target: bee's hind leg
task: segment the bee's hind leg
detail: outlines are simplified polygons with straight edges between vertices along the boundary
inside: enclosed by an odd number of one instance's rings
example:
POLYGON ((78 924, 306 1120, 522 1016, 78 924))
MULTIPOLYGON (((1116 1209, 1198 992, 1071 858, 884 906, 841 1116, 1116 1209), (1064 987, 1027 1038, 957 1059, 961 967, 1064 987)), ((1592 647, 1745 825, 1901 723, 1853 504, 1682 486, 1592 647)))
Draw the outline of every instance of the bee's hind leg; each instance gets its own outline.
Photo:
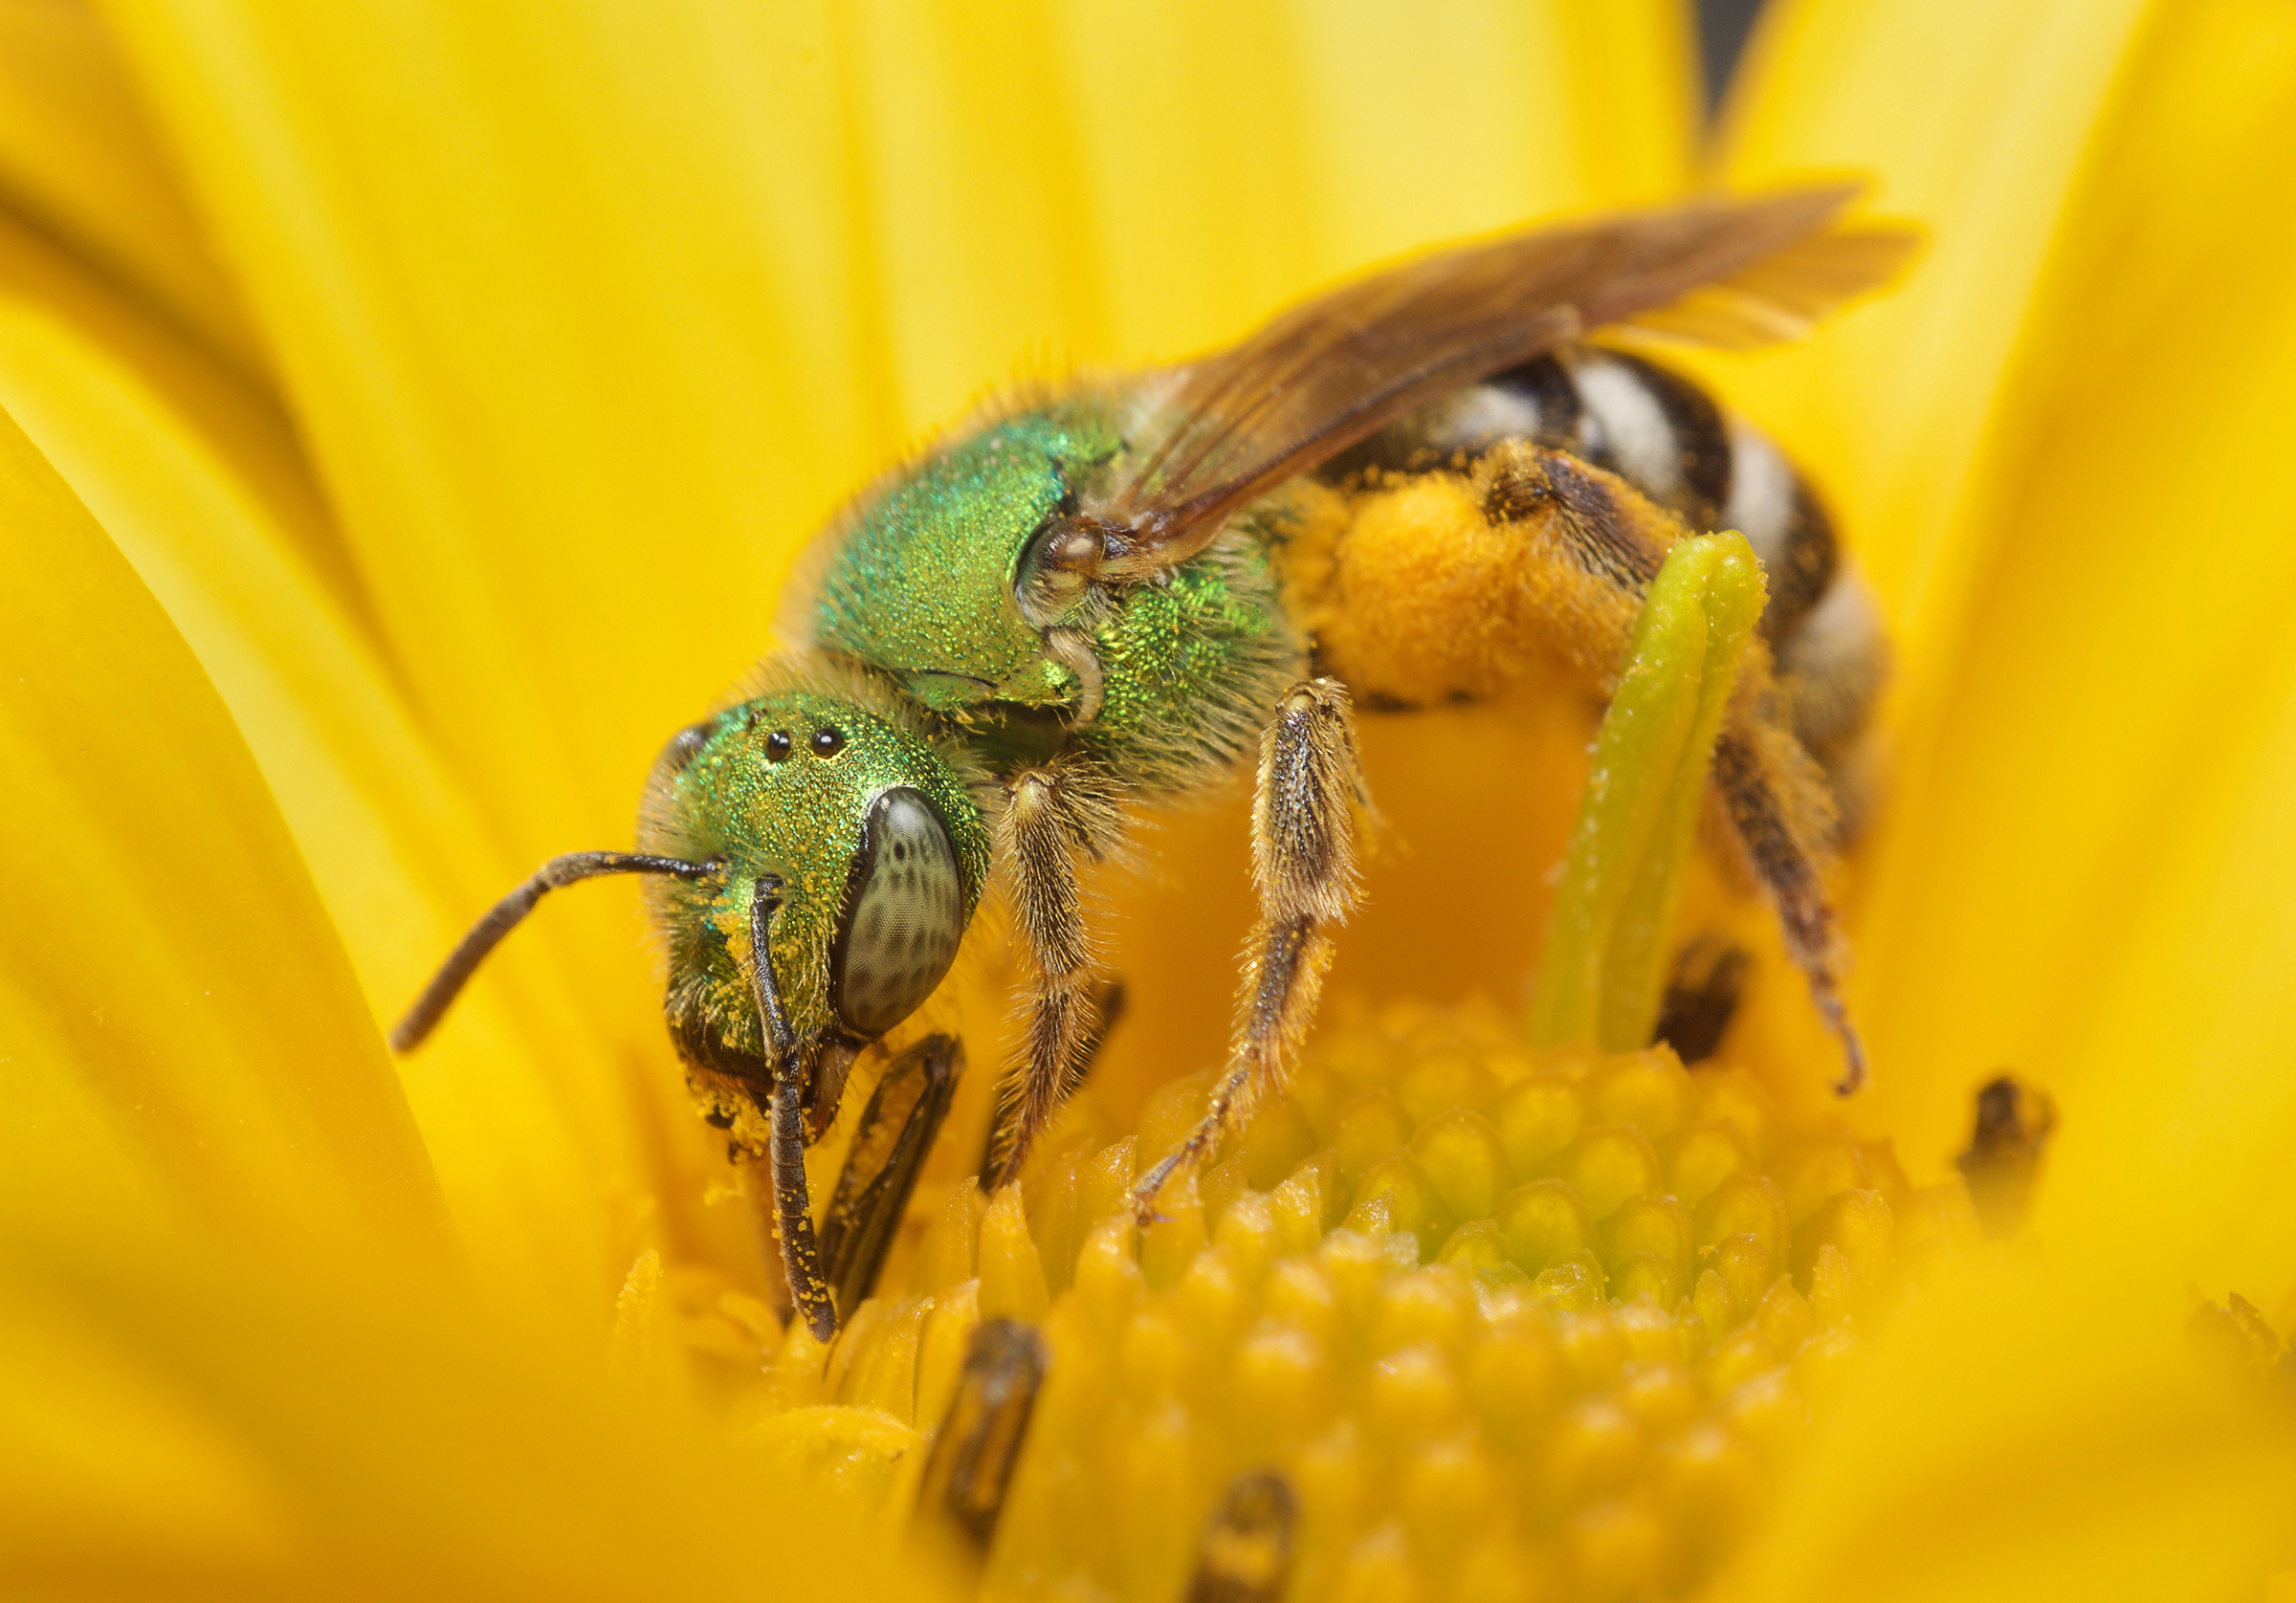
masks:
POLYGON ((1133 1197, 1141 1222, 1151 1222, 1158 1192, 1180 1167, 1196 1162, 1216 1145, 1232 1119, 1247 1115, 1252 1100, 1277 1083, 1314 1014, 1333 949, 1327 929, 1343 921, 1360 895, 1355 853, 1355 810, 1365 801, 1349 693, 1336 678, 1306 680, 1286 694, 1263 737, 1253 814, 1254 876, 1262 912, 1251 937, 1227 1070, 1212 1093, 1205 1114, 1181 1144, 1140 1181, 1133 1197))
POLYGON ((1843 942, 1823 877, 1834 823, 1832 802, 1818 767, 1784 730, 1750 718, 1734 717, 1716 741, 1711 780, 1755 877, 1773 901, 1788 954, 1804 974, 1815 1005, 1842 1045, 1844 1072, 1834 1087, 1842 1095, 1853 1094, 1866 1081, 1865 1052, 1841 993, 1843 942))

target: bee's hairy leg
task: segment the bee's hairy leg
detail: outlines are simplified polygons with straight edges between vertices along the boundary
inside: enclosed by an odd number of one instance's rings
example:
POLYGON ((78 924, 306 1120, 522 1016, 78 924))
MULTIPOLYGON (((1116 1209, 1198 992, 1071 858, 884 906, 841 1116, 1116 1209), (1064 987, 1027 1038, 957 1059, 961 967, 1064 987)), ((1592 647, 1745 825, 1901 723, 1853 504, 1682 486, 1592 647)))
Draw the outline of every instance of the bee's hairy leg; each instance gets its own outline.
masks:
POLYGON ((1077 764, 1051 764, 1018 773, 1007 785, 1007 802, 997 830, 997 847, 1011 875, 1015 922, 1032 970, 1023 1055, 1003 1085, 991 1140, 994 1156, 980 1177, 982 1190, 991 1192, 1017 1178, 1030 1148, 1073 1087, 1095 1026, 1095 951, 1084 914, 1074 858, 1079 849, 1095 850, 1113 831, 1114 802, 1095 785, 1096 775, 1077 764))
POLYGON ((1276 1085, 1312 1019, 1333 951, 1327 930, 1344 920, 1360 896, 1355 848, 1355 812, 1366 802, 1349 692, 1336 678, 1306 680, 1286 694, 1263 738, 1253 813, 1254 877, 1262 913, 1250 939, 1229 1065, 1212 1093, 1205 1114, 1181 1146, 1150 1171, 1134 1191, 1134 1205, 1141 1224, 1155 1221, 1154 1200, 1173 1173, 1201 1159, 1261 1093, 1276 1085))
MULTIPOLYGON (((1093 982, 1090 988, 1088 1024, 1075 1049, 1067 1095, 1071 1096, 1084 1087, 1113 1028, 1120 1021, 1126 1003, 1126 991, 1121 978, 1108 977, 1093 982)), ((1016 1097, 1001 1096, 996 1113, 986 1132, 978 1172, 984 1176, 1003 1174, 1001 1155, 1009 1150, 1013 1132, 1010 1122, 1019 1116, 1020 1103, 1016 1097)))
POLYGON ((1840 990, 1842 940, 1822 875, 1833 823, 1831 802, 1816 766, 1786 731, 1745 717, 1734 717, 1716 741, 1711 779, 1755 876, 1775 905, 1789 955, 1803 972, 1817 1008, 1843 1045, 1844 1073, 1834 1088, 1843 1096, 1857 1091, 1866 1078, 1866 1056, 1840 990))
POLYGON ((952 1103, 964 1062, 962 1043, 951 1035, 936 1034, 917 1042, 894 1058, 880 1077, 855 1131, 847 1161, 824 1218, 817 1241, 825 1273, 839 1307, 852 1310, 871 1293, 923 1166, 952 1103))
POLYGON ((789 1290, 796 1309, 818 1341, 828 1342, 837 1333, 837 1315, 817 1249, 804 1163, 806 1131, 802 1100, 806 1080, 806 1059, 787 1018, 773 969, 768 933, 772 912, 780 906, 781 883, 770 876, 759 876, 751 904, 751 978, 772 1068, 772 1083, 762 1109, 769 1125, 768 1158, 776 1220, 789 1290))

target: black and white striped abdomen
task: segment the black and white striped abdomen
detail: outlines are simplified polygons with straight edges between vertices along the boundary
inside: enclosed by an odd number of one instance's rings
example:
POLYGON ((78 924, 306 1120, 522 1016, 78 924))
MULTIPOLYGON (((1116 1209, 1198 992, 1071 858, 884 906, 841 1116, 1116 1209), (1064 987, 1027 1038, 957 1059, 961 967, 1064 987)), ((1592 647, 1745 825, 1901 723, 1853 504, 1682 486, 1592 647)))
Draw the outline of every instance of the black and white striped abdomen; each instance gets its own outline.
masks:
POLYGON ((1528 440, 1614 472, 1697 532, 1737 528, 1763 562, 1770 593, 1762 623, 1783 677, 1806 686, 1796 694, 1796 731, 1811 751, 1824 755, 1859 733, 1884 673, 1884 648, 1871 601, 1841 563, 1831 520, 1802 476, 1764 434, 1722 411, 1703 389, 1683 377, 1629 353, 1578 345, 1538 359, 1450 394, 1394 424, 1325 468, 1325 476, 1337 478, 1367 470, 1421 471, 1457 460, 1464 465, 1503 441, 1528 440))

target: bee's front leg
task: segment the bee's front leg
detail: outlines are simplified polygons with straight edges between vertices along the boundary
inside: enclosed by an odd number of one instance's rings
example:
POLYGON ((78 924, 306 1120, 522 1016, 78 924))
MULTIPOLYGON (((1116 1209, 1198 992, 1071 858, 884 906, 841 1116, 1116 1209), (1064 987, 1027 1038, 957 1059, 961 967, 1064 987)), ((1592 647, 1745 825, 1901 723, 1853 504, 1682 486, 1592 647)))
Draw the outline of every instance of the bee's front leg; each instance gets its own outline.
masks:
POLYGON ((1133 1200, 1142 1223, 1153 1221, 1155 1197, 1178 1167, 1197 1161, 1214 1147, 1232 1119, 1247 1115, 1255 1097, 1275 1086, 1312 1019, 1333 951, 1327 929, 1343 921, 1360 897, 1355 852, 1355 810, 1365 801, 1350 696, 1338 679, 1320 678, 1304 682, 1286 694, 1263 738, 1253 814, 1254 878, 1262 911, 1251 941, 1229 1065, 1197 1128, 1137 1186, 1133 1200))
POLYGON ((759 877, 751 906, 751 976, 773 1077, 765 1109, 769 1125, 768 1160, 784 1264, 794 1307, 818 1340, 828 1342, 837 1333, 837 1315, 817 1249, 804 1163, 806 1131, 802 1100, 805 1085, 805 1057, 787 1017, 773 970, 768 934, 771 916, 780 904, 780 883, 769 876, 759 877))
POLYGON ((820 1255, 838 1306, 853 1310, 870 1295, 924 1164, 949 1110, 965 1060, 961 1043, 951 1035, 934 1034, 902 1050, 885 1068, 854 1131, 850 1153, 819 1231, 820 1255))
POLYGON ((1079 848, 1095 851, 1114 834, 1115 807, 1095 771, 1071 761, 1023 771, 1006 785, 1007 802, 997 831, 997 848, 1011 877, 1016 926, 1028 954, 1033 977, 1023 1060, 1006 1078, 989 1145, 993 1156, 982 1175, 982 1189, 992 1191, 1016 1179, 1031 1146, 1074 1086, 1094 1039, 1097 1019, 1095 949, 1085 918, 1073 858, 1079 848))

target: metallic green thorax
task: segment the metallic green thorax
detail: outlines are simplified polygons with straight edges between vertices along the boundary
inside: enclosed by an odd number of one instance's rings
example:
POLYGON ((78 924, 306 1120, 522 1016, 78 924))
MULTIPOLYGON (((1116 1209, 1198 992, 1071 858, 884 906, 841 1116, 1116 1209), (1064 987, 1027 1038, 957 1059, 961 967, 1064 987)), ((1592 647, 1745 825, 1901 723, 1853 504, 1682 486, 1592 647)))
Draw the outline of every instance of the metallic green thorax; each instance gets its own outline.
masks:
POLYGON ((1227 551, 1216 550, 1181 566, 1166 583, 1127 586, 1093 634, 1104 677, 1104 704, 1096 721, 1079 735, 1077 744, 1110 759, 1144 792, 1184 784, 1193 767, 1230 759, 1255 739, 1269 708, 1301 670, 1300 651, 1281 604, 1266 553, 1248 540, 1227 551))
POLYGON ((905 784, 920 792, 947 826, 961 865, 965 916, 976 909, 990 867, 988 827, 963 776, 934 743, 832 689, 780 690, 731 707, 673 740, 655 765, 639 831, 641 849, 694 860, 722 858, 729 871, 715 880, 654 882, 655 911, 668 944, 669 986, 665 1006, 673 1032, 693 1057, 698 1028, 740 1053, 762 1054, 762 1040, 748 967, 751 898, 761 874, 780 875, 783 902, 769 937, 775 971, 791 1022, 802 1039, 831 1026, 830 953, 869 806, 887 788, 905 784), (816 756, 810 737, 830 729, 844 738, 834 757, 816 756), (775 733, 790 736, 789 754, 777 762, 768 756, 775 733))
POLYGON ((1108 586, 1065 621, 1082 629, 1102 672, 1102 705, 1095 719, 1077 727, 1046 724, 1045 714, 1076 713, 1085 690, 1073 670, 1049 650, 1045 632, 1024 616, 1014 589, 1020 561, 1034 537, 1123 461, 1109 403, 1067 402, 1008 417, 949 446, 909 472, 834 538, 811 616, 814 645, 884 672, 925 708, 954 719, 990 765, 1005 770, 1068 748, 1102 755, 1143 792, 1178 785, 1203 763, 1228 760, 1249 741, 1277 693, 1299 671, 1301 655, 1260 542, 1248 536, 1222 542, 1159 582, 1108 586))
POLYGON ((943 714, 986 699, 1027 706, 1061 705, 1079 690, 1073 674, 1047 657, 1039 633, 1022 617, 1012 598, 1014 565, 1028 538, 1068 502, 1082 476, 1116 454, 1120 442, 1103 413, 1088 406, 1063 405, 1006 418, 926 458, 893 486, 844 535, 823 578, 814 623, 816 643, 829 650, 890 670, 919 703, 943 714))

